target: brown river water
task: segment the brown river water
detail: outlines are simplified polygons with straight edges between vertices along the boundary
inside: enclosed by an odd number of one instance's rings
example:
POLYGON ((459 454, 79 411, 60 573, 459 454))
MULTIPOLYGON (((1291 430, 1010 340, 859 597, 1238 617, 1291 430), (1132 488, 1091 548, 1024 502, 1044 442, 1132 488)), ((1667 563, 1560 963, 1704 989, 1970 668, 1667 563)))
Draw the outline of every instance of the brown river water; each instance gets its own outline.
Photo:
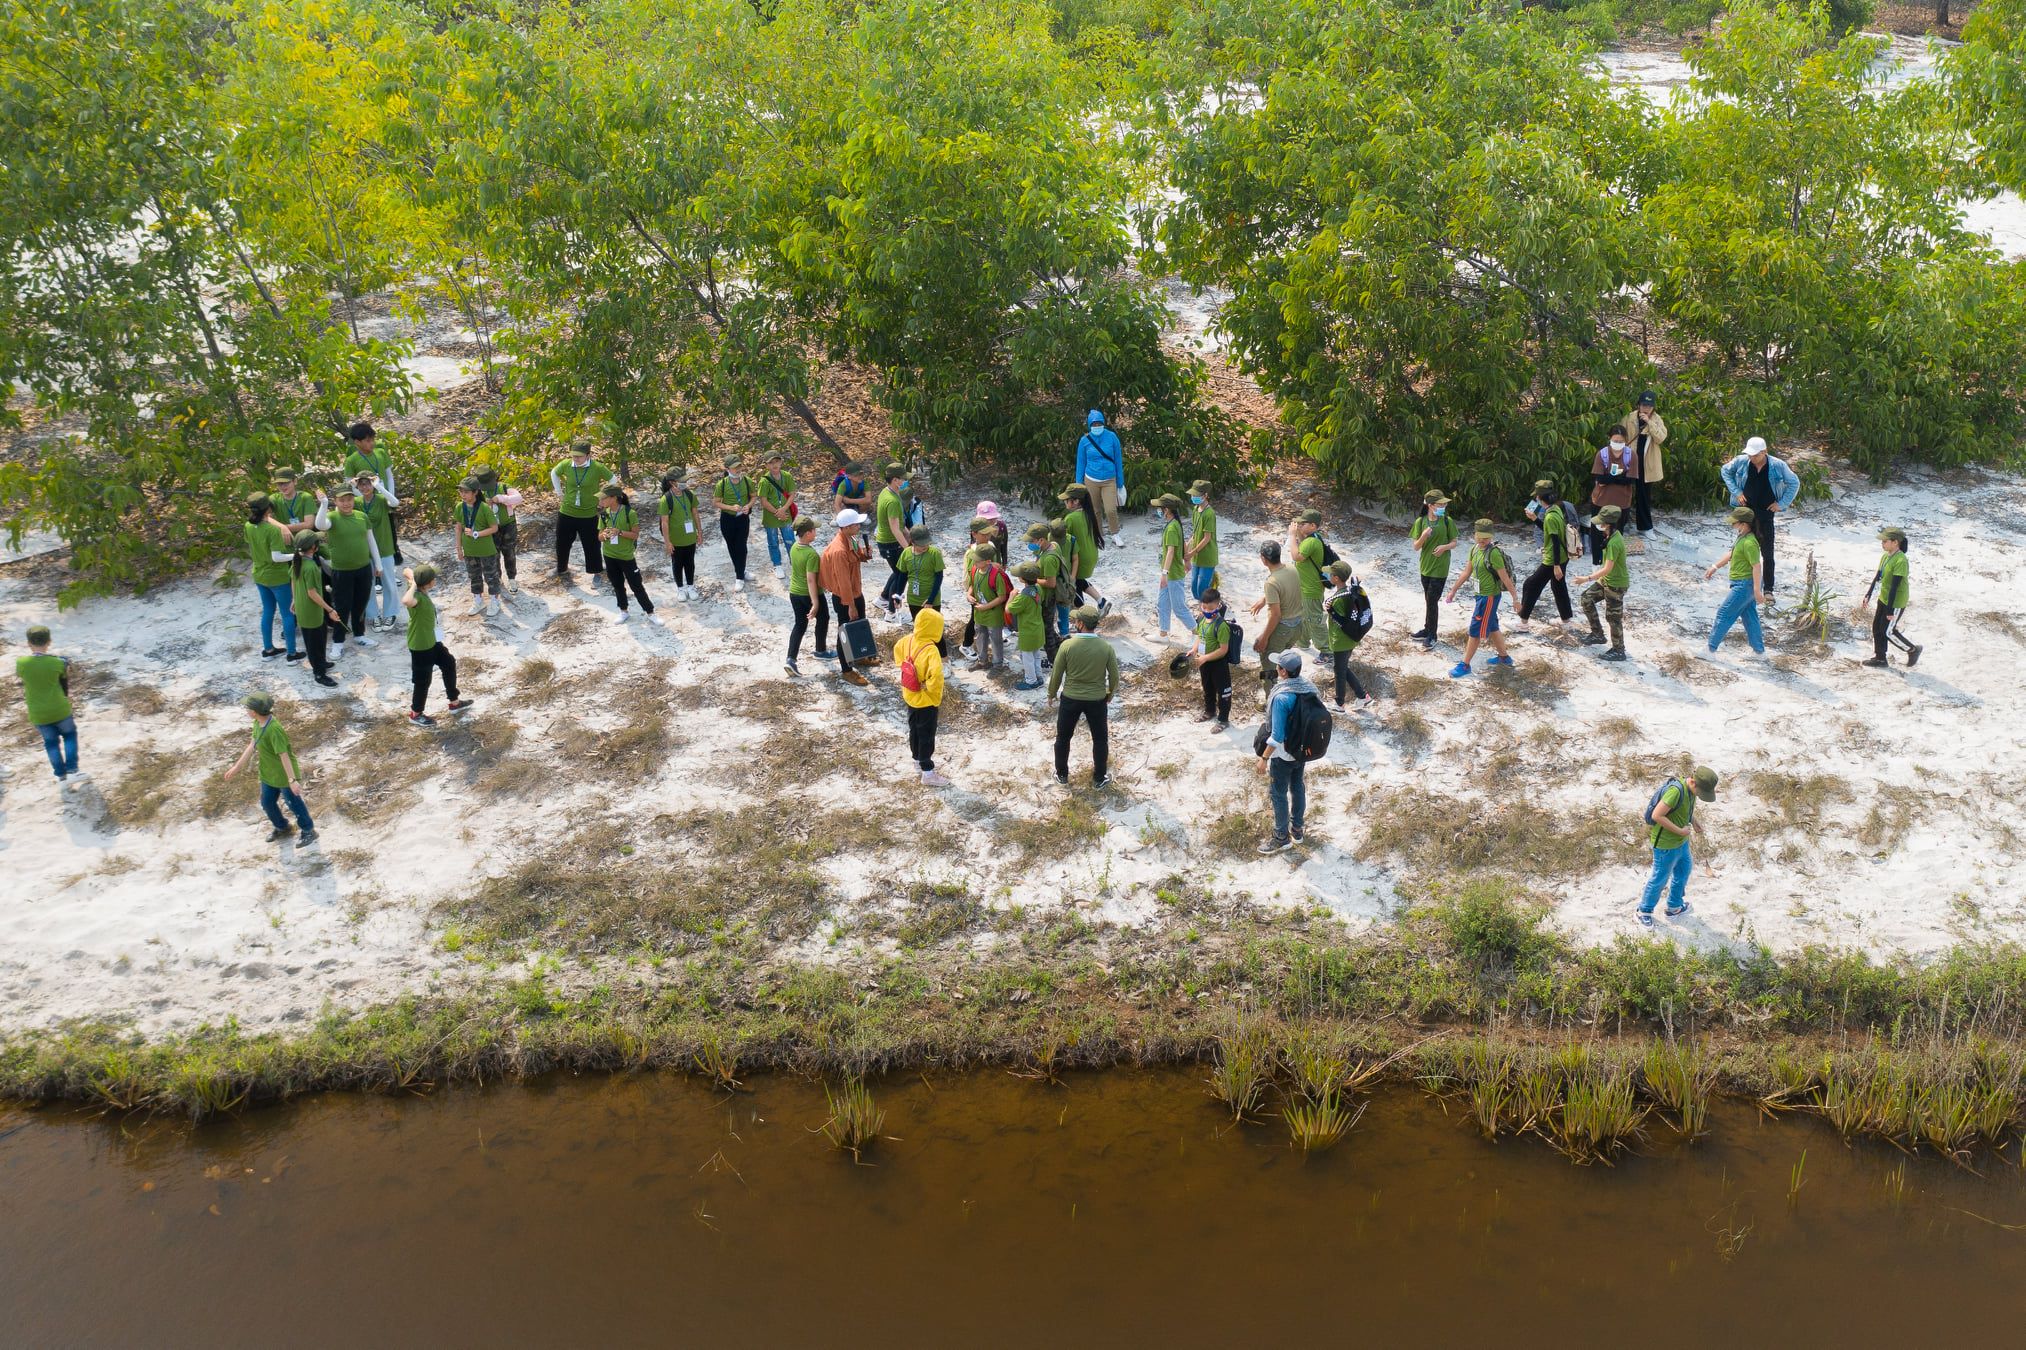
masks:
POLYGON ((1684 1148, 1655 1120, 1643 1150, 1611 1167, 1576 1167, 1534 1139, 1484 1143, 1453 1108, 1409 1088, 1382 1092, 1342 1146, 1309 1158, 1290 1151, 1277 1118, 1233 1129, 1194 1075, 1181 1072, 1080 1074, 1052 1086, 994 1073, 876 1083, 888 1137, 856 1166, 814 1131, 826 1114, 819 1084, 770 1078, 729 1099, 676 1076, 565 1078, 407 1098, 329 1096, 207 1124, 122 1120, 63 1109, 0 1112, 0 1343, 10 1346, 463 1345, 1059 1346, 1394 1342, 1410 1345, 1644 1346, 2021 1344, 2026 1335, 2026 1230, 2026 1178, 2011 1154, 1978 1160, 1983 1175, 1878 1145, 1847 1146, 1819 1124, 1720 1109, 1713 1138, 1684 1148), (1789 1201, 1790 1172, 1805 1150, 1801 1190, 1789 1201))

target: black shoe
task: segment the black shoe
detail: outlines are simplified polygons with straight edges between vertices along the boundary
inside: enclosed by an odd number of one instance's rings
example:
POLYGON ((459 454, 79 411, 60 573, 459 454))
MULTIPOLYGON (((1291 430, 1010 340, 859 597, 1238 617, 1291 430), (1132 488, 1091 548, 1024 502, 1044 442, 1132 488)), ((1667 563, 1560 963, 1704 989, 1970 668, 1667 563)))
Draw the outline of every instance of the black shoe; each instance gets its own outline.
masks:
POLYGON ((1296 828, 1291 831, 1291 838, 1294 843, 1300 843, 1304 841, 1305 837, 1305 828, 1296 828))
POLYGON ((265 841, 271 843, 284 841, 295 836, 296 832, 293 828, 280 827, 272 829, 265 841))
POLYGON ((283 649, 279 647, 265 647, 260 653, 263 658, 272 658, 283 654, 283 649))
POLYGON ((330 687, 337 687, 339 682, 327 674, 315 676, 315 682, 321 686, 330 687))
POLYGON ((1093 777, 1092 784, 1093 789, 1102 789, 1108 787, 1111 781, 1109 775, 1098 777, 1093 777))
POLYGON ((466 698, 452 698, 447 702, 447 707, 450 712, 460 712, 472 706, 473 700, 466 698))
POLYGON ((434 727, 436 723, 435 719, 425 714, 409 711, 408 716, 409 724, 421 727, 434 727))
POLYGON ((1863 661, 1861 664, 1867 667, 1882 668, 1888 666, 1888 660, 1883 657, 1874 656, 1863 661))
POLYGON ((1055 779, 1056 785, 1066 788, 1070 786, 1070 781, 1066 774, 1056 774, 1055 779))
POLYGON ((1614 647, 1598 654, 1600 660, 1615 662, 1623 662, 1629 659, 1623 648, 1614 647))
POLYGON ((313 828, 302 830, 297 839, 298 847, 307 846, 317 841, 317 831, 313 828))
POLYGON ((306 659, 306 653, 298 652, 286 652, 285 659, 289 662, 296 662, 306 659))
POLYGON ((1916 665, 1924 648, 1919 644, 1915 644, 1909 649, 1906 660, 1906 665, 1910 668, 1916 665))
POLYGON ((1276 836, 1258 846, 1256 851, 1262 855, 1268 855, 1285 851, 1292 847, 1292 843, 1289 839, 1276 836))
POLYGON ((1583 634, 1579 640, 1584 645, 1602 645, 1606 643, 1607 639, 1602 633, 1592 632, 1583 634))

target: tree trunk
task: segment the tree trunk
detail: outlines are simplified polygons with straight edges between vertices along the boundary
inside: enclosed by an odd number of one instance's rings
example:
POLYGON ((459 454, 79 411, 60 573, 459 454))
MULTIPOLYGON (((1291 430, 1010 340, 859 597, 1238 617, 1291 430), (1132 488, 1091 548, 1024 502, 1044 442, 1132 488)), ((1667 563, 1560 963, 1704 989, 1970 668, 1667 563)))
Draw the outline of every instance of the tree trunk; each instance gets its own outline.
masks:
POLYGON ((1937 26, 1947 28, 1950 23, 1950 7, 1949 0, 1935 0, 1935 22, 1937 26))

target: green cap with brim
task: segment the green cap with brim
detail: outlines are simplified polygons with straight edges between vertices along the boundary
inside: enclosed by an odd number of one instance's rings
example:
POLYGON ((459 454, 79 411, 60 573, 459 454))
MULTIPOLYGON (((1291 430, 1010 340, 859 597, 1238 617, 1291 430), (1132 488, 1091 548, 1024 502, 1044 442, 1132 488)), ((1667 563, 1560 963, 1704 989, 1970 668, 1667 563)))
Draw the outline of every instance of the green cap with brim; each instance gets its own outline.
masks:
POLYGON ((246 499, 246 505, 249 509, 262 508, 272 508, 272 498, 266 492, 255 492, 248 495, 246 499))
POLYGON ((1078 606, 1072 610, 1071 616, 1073 620, 1079 623, 1095 626, 1099 622, 1101 615, 1097 607, 1086 604, 1078 606))
POLYGON ((359 490, 356 484, 350 483, 339 483, 332 495, 339 499, 350 498, 356 498, 359 490))
POLYGON ((1331 576, 1339 581, 1348 580, 1351 575, 1351 569, 1349 564, 1340 558, 1331 564, 1328 569, 1331 576))
POLYGON ((437 570, 433 565, 424 564, 414 569, 414 580, 419 587, 425 587, 435 582, 439 576, 437 570))
POLYGON ((1604 507, 1597 513, 1596 520, 1604 525, 1616 527, 1622 519, 1624 513, 1620 507, 1614 505, 1604 507))
POLYGON ((889 462, 884 465, 884 476, 889 479, 903 478, 907 476, 905 467, 900 462, 889 462))
POLYGON ((1732 509, 1729 519, 1734 523, 1741 524, 1753 524, 1756 518, 1756 514, 1753 509, 1747 506, 1740 506, 1732 509))
POLYGON ((27 641, 32 645, 48 645, 52 639, 52 631, 45 625, 34 625, 27 628, 26 635, 27 641))
POLYGON ((1553 480, 1543 479, 1537 480, 1533 487, 1533 492, 1536 497, 1545 492, 1554 492, 1557 488, 1553 480))
POLYGON ((1039 542, 1048 540, 1051 536, 1051 527, 1045 522, 1035 522, 1027 527, 1024 536, 1027 540, 1039 542))
POLYGON ((1170 509, 1178 511, 1185 509, 1187 504, 1183 500, 1171 493, 1163 493, 1153 499, 1151 504, 1158 509, 1170 509))
POLYGON ((1316 525, 1321 525, 1324 520, 1319 510, 1313 509, 1306 509, 1296 517, 1297 522, 1316 525))
POLYGON ((968 532, 973 534, 995 532, 1000 523, 984 517, 974 517, 969 521, 968 532))
POLYGON ((1698 798, 1704 801, 1715 801, 1717 797, 1717 790, 1719 778, 1715 771, 1705 766, 1697 766, 1691 776, 1693 791, 1698 798))
POLYGON ((975 546, 974 559, 979 562, 991 562, 997 560, 997 550, 994 544, 988 543, 982 543, 975 546))
POLYGON ((1209 496, 1211 489, 1211 485, 1208 480, 1197 479, 1191 484, 1188 490, 1192 496, 1209 496))
POLYGON ((272 696, 264 693, 252 693, 245 696, 242 700, 242 706, 262 716, 272 715, 274 703, 272 696))
POLYGON ((315 530, 299 532, 292 539, 297 552, 306 552, 311 549, 320 546, 324 537, 315 530))
POLYGON ((1431 489, 1424 493, 1423 499, 1424 505, 1442 505, 1447 503, 1450 499, 1439 490, 1431 489))
POLYGON ((1029 582, 1038 582, 1041 577, 1041 570, 1038 564, 1031 562, 1026 562, 1017 565, 1011 569, 1014 576, 1018 579, 1029 582))
POLYGON ((1474 523, 1474 532, 1478 538, 1491 538, 1495 531, 1495 522, 1489 518, 1479 518, 1474 523))
POLYGON ((1903 528, 1895 526, 1883 528, 1879 533, 1879 539, 1884 540, 1891 540, 1904 544, 1907 539, 1906 533, 1903 528))
POLYGON ((1090 499, 1089 489, 1078 483, 1067 488, 1059 495, 1059 499, 1066 502, 1073 501, 1082 502, 1090 499))

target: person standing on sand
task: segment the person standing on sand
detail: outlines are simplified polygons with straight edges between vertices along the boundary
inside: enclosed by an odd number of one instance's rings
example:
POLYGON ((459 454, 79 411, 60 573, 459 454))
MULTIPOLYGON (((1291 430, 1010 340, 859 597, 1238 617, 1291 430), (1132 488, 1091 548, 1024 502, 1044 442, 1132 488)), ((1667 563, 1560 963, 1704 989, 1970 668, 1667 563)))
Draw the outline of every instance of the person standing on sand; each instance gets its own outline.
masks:
POLYGON ((967 577, 967 588, 972 600, 972 618, 976 625, 976 663, 974 668, 990 672, 1004 662, 1006 614, 1006 606, 1012 595, 1012 585, 1003 566, 999 563, 997 550, 990 542, 977 545, 974 560, 967 577))
POLYGON ((818 574, 823 555, 812 545, 817 523, 812 516, 801 515, 793 523, 795 539, 788 552, 788 591, 793 619, 784 671, 791 676, 799 677, 799 651, 813 614, 815 622, 815 654, 818 659, 828 659, 832 654, 827 648, 829 617, 818 574))
POLYGON ((1163 493, 1155 498, 1152 504, 1160 513, 1164 521, 1160 549, 1160 573, 1158 578, 1156 615, 1162 639, 1168 640, 1171 623, 1187 632, 1189 628, 1189 609, 1185 579, 1188 571, 1183 522, 1184 503, 1173 494, 1163 493))
MULTIPOLYGON (((1269 776, 1269 793, 1274 816, 1274 833, 1257 850, 1261 855, 1281 852, 1304 840, 1306 803, 1305 762, 1289 751, 1288 745, 1295 706, 1304 694, 1320 699, 1319 690, 1301 674, 1303 662, 1298 652, 1290 649, 1277 653, 1274 658, 1281 677, 1269 700, 1267 711, 1267 740, 1257 760, 1259 771, 1269 776)), ((1320 712, 1311 715, 1327 717, 1327 713, 1320 712)))
POLYGON ((1704 580, 1708 580, 1728 564, 1729 590, 1716 615, 1706 646, 1707 655, 1715 656, 1733 624, 1741 618, 1749 645, 1756 655, 1763 656, 1765 651, 1759 608, 1764 599, 1761 583, 1761 560, 1759 544, 1754 532, 1755 513, 1748 507, 1739 506, 1730 513, 1734 538, 1732 548, 1706 570, 1704 580))
MULTIPOLYGON (((874 491, 869 472, 869 466, 858 460, 850 460, 834 477, 832 486, 834 514, 850 509, 871 520, 874 507, 874 491)), ((861 548, 861 556, 869 556, 869 550, 861 548)))
POLYGON ((895 643, 894 655, 907 712, 910 757, 916 765, 922 786, 937 788, 949 786, 949 781, 935 770, 934 757, 939 712, 944 690, 944 665, 941 652, 944 622, 939 610, 924 607, 915 612, 912 632, 895 643))
POLYGON ((1123 452, 1119 438, 1107 426, 1102 412, 1093 408, 1087 415, 1086 431, 1078 440, 1074 481, 1087 489, 1104 519, 1104 529, 1113 548, 1121 545, 1120 509, 1127 492, 1123 468, 1123 452))
POLYGON ((498 530, 493 537, 503 574, 503 590, 506 595, 518 594, 517 575, 518 529, 517 510, 522 502, 521 494, 515 489, 503 489, 495 469, 485 468, 473 475, 479 483, 481 497, 493 510, 498 530))
POLYGON ((1346 709, 1346 691, 1355 696, 1357 710, 1362 713, 1370 710, 1374 703, 1351 668, 1350 656, 1362 639, 1354 633, 1353 615, 1358 587, 1348 562, 1340 558, 1330 565, 1329 572, 1334 586, 1325 599, 1326 643, 1333 667, 1335 706, 1340 711, 1346 709))
POLYGON ((272 518, 271 500, 265 493, 252 493, 247 499, 248 523, 242 528, 251 564, 251 575, 260 598, 261 616, 262 658, 281 656, 285 649, 274 644, 274 619, 280 613, 287 661, 302 659, 297 649, 297 626, 291 595, 291 566, 295 557, 288 530, 272 518))
POLYGON ((868 518, 855 510, 845 509, 835 517, 836 534, 822 553, 817 574, 819 588, 830 596, 839 630, 836 650, 842 678, 848 683, 862 687, 871 683, 864 675, 851 667, 849 646, 844 633, 845 625, 865 616, 858 535, 868 518))
POLYGON ((1071 616, 1077 632, 1060 645, 1048 685, 1047 698, 1059 699, 1054 750, 1056 783, 1067 788, 1069 753, 1077 722, 1080 718, 1089 724, 1093 758, 1092 787, 1101 788, 1108 784, 1108 702, 1117 692, 1121 676, 1118 657, 1110 642, 1095 633, 1100 617, 1097 608, 1083 604, 1071 616))
POLYGON ((605 571, 597 540, 597 492, 612 475, 604 465, 593 458, 590 443, 582 440, 571 445, 568 459, 551 467, 550 480, 558 501, 555 546, 555 577, 568 582, 570 550, 573 542, 581 545, 584 569, 592 583, 605 571))
POLYGON ((495 540, 499 527, 495 510, 485 499, 481 483, 476 477, 466 477, 459 485, 459 503, 455 509, 453 522, 472 597, 470 615, 498 614, 501 604, 501 580, 497 546, 495 540), (488 589, 490 593, 490 609, 487 602, 488 589))
POLYGON ((885 485, 878 495, 874 519, 874 545, 891 570, 882 587, 880 603, 889 618, 898 619, 905 577, 900 569, 900 560, 907 543, 908 482, 905 467, 896 461, 885 464, 885 485))
POLYGON ((616 622, 625 623, 629 618, 627 592, 629 587, 650 623, 661 627, 663 621, 655 612, 636 559, 640 520, 625 490, 615 483, 604 486, 600 495, 599 536, 609 580, 617 602, 616 622))
POLYGON ((425 565, 403 571, 408 587, 401 601, 407 612, 407 646, 411 663, 412 696, 408 720, 414 726, 431 727, 437 724, 424 711, 435 672, 442 671, 449 712, 458 712, 471 705, 472 701, 458 696, 456 661, 445 645, 432 590, 439 577, 434 566, 425 565))
MULTIPOLYGON (((1684 896, 1692 869, 1690 835, 1703 838, 1701 823, 1695 817, 1696 801, 1713 802, 1717 799, 1718 774, 1706 767, 1697 765, 1689 776, 1670 778, 1655 796, 1645 816, 1653 860, 1652 869, 1635 916, 1643 926, 1651 927, 1663 890, 1668 891, 1665 917, 1679 917, 1691 909, 1684 896)), ((1714 870, 1705 863, 1705 874, 1714 877, 1714 870)))
POLYGON ((924 525, 918 525, 908 532, 909 545, 899 556, 896 566, 905 580, 904 597, 908 607, 910 622, 924 609, 940 610, 943 578, 947 566, 939 548, 935 547, 932 532, 924 525))
POLYGON ((1256 616, 1264 608, 1267 615, 1253 644, 1254 651, 1261 656, 1260 677, 1262 685, 1270 688, 1279 673, 1274 656, 1299 644, 1303 629, 1303 598, 1298 577, 1294 569, 1283 564, 1278 540, 1267 540, 1260 545, 1259 555, 1268 574, 1261 599, 1252 606, 1249 613, 1256 616))
POLYGON ((241 702, 254 724, 254 734, 224 777, 227 782, 236 776, 251 758, 257 758, 257 775, 261 785, 260 804, 272 826, 267 842, 278 842, 294 837, 299 847, 316 842, 317 830, 302 795, 301 767, 285 731, 273 713, 273 699, 265 693, 248 694, 241 702), (284 802, 295 817, 297 827, 291 828, 279 806, 284 802))
POLYGON ((700 534, 699 505, 697 495, 688 486, 689 469, 677 467, 662 476, 658 511, 662 536, 669 559, 672 578, 678 589, 678 598, 694 601, 699 598, 695 582, 695 556, 700 534))
POLYGON ((792 545, 790 524, 799 513, 794 500, 797 483, 779 448, 769 448, 763 460, 763 472, 758 482, 761 508, 761 525, 776 578, 786 579, 785 559, 792 545))
POLYGON ((1037 521, 1025 531, 1026 546, 1039 572, 1038 586, 1044 630, 1043 669, 1051 667, 1067 619, 1066 597, 1072 593, 1066 560, 1059 546, 1060 533, 1057 526, 1037 521))
POLYGON ((1216 514, 1209 501, 1210 482, 1199 479, 1192 483, 1189 491, 1191 508, 1189 538, 1184 557, 1189 567, 1188 586, 1191 599, 1200 603, 1204 595, 1214 584, 1218 559, 1218 523, 1216 514))
POLYGON ((1801 482, 1784 461, 1770 455, 1765 439, 1756 436, 1748 439, 1744 451, 1723 466, 1720 475, 1734 499, 1734 506, 1748 506, 1754 511, 1754 532, 1760 545, 1763 567, 1763 592, 1768 598, 1773 594, 1775 571, 1775 515, 1791 506, 1798 494, 1801 482))
MULTIPOLYGON (((1630 514, 1636 494, 1637 468, 1636 457, 1627 440, 1623 427, 1613 426, 1608 443, 1598 451, 1592 465, 1590 503, 1595 508, 1617 507, 1622 519, 1630 514)), ((1601 540, 1593 534, 1593 564, 1602 565, 1601 540)), ((1623 544, 1624 536, 1622 530, 1613 531, 1623 544)))
MULTIPOLYGON (((1664 422, 1656 412, 1656 395, 1649 389, 1641 393, 1637 403, 1621 422, 1620 427, 1634 455, 1635 469, 1634 522, 1636 530, 1641 537, 1653 530, 1652 503, 1653 492, 1664 482, 1665 464, 1662 447, 1668 433, 1664 422)), ((1634 551, 1643 552, 1643 544, 1634 551)))
POLYGON ((320 494, 316 525, 325 542, 324 550, 332 572, 336 611, 342 626, 337 646, 341 652, 346 628, 357 646, 371 648, 378 644, 369 636, 367 612, 379 563, 377 544, 369 517, 357 509, 358 487, 349 483, 338 486, 336 509, 320 494))
POLYGON ((382 630, 391 631, 395 628, 401 590, 399 566, 397 562, 393 512, 398 502, 381 490, 378 480, 369 474, 360 474, 354 481, 358 493, 357 510, 366 517, 372 533, 379 597, 374 603, 374 621, 382 630))
POLYGON ((1302 600, 1300 645, 1319 653, 1327 649, 1323 610, 1326 568, 1324 542, 1320 535, 1322 516, 1318 510, 1308 509, 1300 513, 1290 525, 1290 535, 1294 561, 1293 567, 1299 583, 1302 600))
POLYGON ((1907 536, 1902 528, 1894 526, 1880 531, 1882 554, 1875 574, 1855 612, 1860 619, 1876 594, 1877 602, 1872 619, 1873 656, 1862 664, 1876 668, 1888 667, 1887 642, 1904 651, 1906 667, 1912 668, 1919 660, 1923 647, 1901 633, 1899 622, 1910 602, 1910 574, 1906 550, 1907 536))
POLYGON ((1022 562, 1012 569, 1013 577, 1021 586, 1007 601, 1007 623, 1014 630, 1016 651, 1021 667, 1021 678, 1014 687, 1019 691, 1028 691, 1042 686, 1042 657, 1045 644, 1045 623, 1039 586, 1040 568, 1036 561, 1022 562))
POLYGON ((1586 645, 1603 645, 1607 639, 1599 624, 1598 609, 1601 603, 1610 632, 1608 649, 1599 654, 1601 659, 1617 662, 1627 660, 1623 632, 1623 600, 1629 588, 1629 568, 1626 561, 1625 542, 1618 529, 1623 513, 1618 506, 1607 506, 1598 512, 1595 523, 1599 538, 1605 541, 1602 548, 1603 562, 1597 571, 1576 580, 1585 587, 1581 596, 1581 605, 1590 629, 1580 640, 1586 645))
POLYGON ((1232 648, 1232 627, 1225 617, 1223 599, 1218 588, 1212 587, 1206 590, 1200 601, 1200 617, 1195 630, 1195 644, 1190 656, 1191 663, 1197 667, 1202 687, 1204 710, 1196 719, 1200 722, 1214 722, 1219 730, 1229 726, 1232 683, 1231 672, 1236 654, 1232 648))
POLYGON ((1103 544, 1099 519, 1090 489, 1082 484, 1074 484, 1059 495, 1066 508, 1063 519, 1072 564, 1071 573, 1075 599, 1079 605, 1094 597, 1100 616, 1109 612, 1110 603, 1092 582, 1103 544))
POLYGON ((725 473, 714 487, 714 498, 719 508, 720 533, 734 572, 734 592, 743 592, 745 588, 749 537, 755 494, 753 483, 736 459, 724 459, 725 473))
POLYGON ((1508 653, 1499 621, 1499 604, 1504 595, 1513 591, 1509 559, 1495 544, 1495 524, 1488 518, 1479 518, 1474 525, 1474 546, 1466 561, 1466 569, 1449 588, 1448 598, 1453 599, 1466 575, 1474 578, 1477 591, 1462 658, 1450 671, 1452 679, 1471 675, 1471 663, 1481 643, 1488 642, 1496 652, 1487 665, 1514 665, 1508 653))
POLYGON ((1561 502, 1559 491, 1552 480, 1543 479, 1536 482, 1528 513, 1539 520, 1543 534, 1541 563, 1523 584, 1519 594, 1517 613, 1522 625, 1529 623, 1543 590, 1551 591, 1564 630, 1573 617, 1573 609, 1565 573, 1571 560, 1566 529, 1576 523, 1569 507, 1561 502))
MULTIPOLYGON (((350 449, 342 463, 343 474, 364 492, 364 485, 358 481, 363 476, 372 480, 376 492, 384 496, 383 508, 387 517, 387 533, 382 552, 387 554, 392 565, 398 567, 401 560, 395 535, 394 510, 399 504, 391 462, 391 453, 377 447, 377 438, 373 426, 362 420, 352 424, 347 433, 350 449)), ((390 588, 385 601, 390 613, 395 603, 395 595, 390 588)), ((370 500, 370 496, 362 496, 362 502, 370 500)))
POLYGON ((1448 498, 1439 490, 1430 489, 1424 495, 1421 511, 1410 527, 1410 541, 1416 552, 1424 602, 1425 617, 1422 629, 1410 635, 1431 650, 1437 641, 1441 596, 1451 568, 1450 555, 1457 543, 1458 533, 1454 521, 1447 517, 1448 498))
POLYGON ((70 658, 51 654, 52 632, 47 626, 33 625, 25 633, 30 654, 16 658, 15 671, 22 687, 27 716, 39 735, 60 789, 66 790, 89 777, 79 767, 77 731, 68 681, 70 658))
POLYGON ((314 530, 298 531, 294 539, 296 554, 291 564, 291 588, 292 608, 316 684, 333 688, 338 682, 329 675, 328 641, 331 634, 328 625, 342 622, 336 610, 324 596, 328 582, 320 554, 322 540, 314 530))

